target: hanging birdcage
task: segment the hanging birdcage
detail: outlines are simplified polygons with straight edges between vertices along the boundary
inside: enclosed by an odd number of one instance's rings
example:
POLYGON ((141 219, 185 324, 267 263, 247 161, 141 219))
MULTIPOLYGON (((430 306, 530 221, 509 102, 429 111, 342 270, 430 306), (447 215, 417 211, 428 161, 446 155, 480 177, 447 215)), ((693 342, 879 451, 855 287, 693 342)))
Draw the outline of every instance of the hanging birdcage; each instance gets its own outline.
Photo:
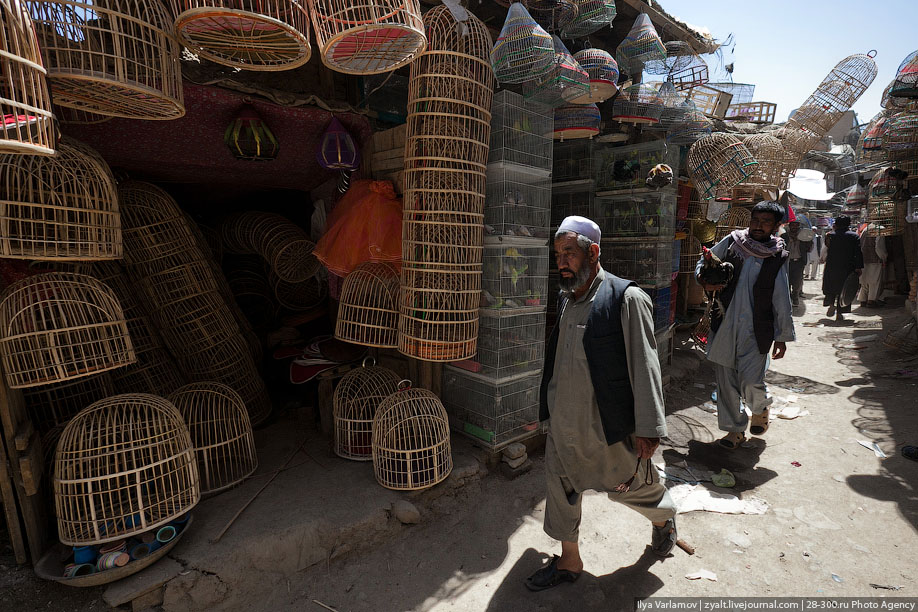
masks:
POLYGON ((551 36, 535 21, 522 4, 517 2, 511 5, 501 32, 490 54, 491 65, 498 81, 502 83, 522 83, 540 78, 550 69, 555 56, 555 52, 551 36))
POLYGON ((750 176, 742 184, 752 189, 758 188, 776 191, 781 183, 781 173, 784 153, 781 142, 773 136, 765 133, 742 135, 741 140, 751 152, 758 163, 754 167, 750 176))
POLYGON ((248 161, 270 161, 276 158, 279 152, 279 145, 271 130, 251 105, 245 105, 229 125, 224 134, 224 141, 236 159, 248 161))
POLYGON ((663 105, 658 124, 652 124, 648 127, 665 131, 668 131, 683 119, 687 112, 695 109, 694 103, 687 99, 685 95, 678 92, 670 81, 666 81, 659 88, 659 95, 663 105))
POLYGON ((335 390, 333 398, 334 440, 334 451, 339 457, 359 461, 368 461, 373 459, 372 446, 372 430, 374 418, 383 401, 398 390, 399 377, 390 369, 376 365, 370 357, 363 361, 362 367, 353 369, 342 378, 335 390))
POLYGON ((586 72, 589 78, 589 90, 584 94, 569 101, 573 104, 599 103, 613 97, 618 90, 617 84, 619 73, 617 64, 612 56, 602 49, 588 48, 574 54, 574 58, 586 72))
POLYGON ((672 81, 677 90, 684 91, 707 84, 710 78, 708 66, 704 60, 699 56, 695 56, 687 67, 680 70, 674 71, 668 75, 668 79, 672 81))
POLYGON ((891 166, 887 166, 878 171, 871 180, 868 187, 868 198, 872 200, 875 199, 887 199, 892 197, 903 190, 905 186, 905 179, 895 172, 891 166))
MULTIPOLYGON (((907 171, 910 169, 901 167, 911 161, 918 161, 918 113, 904 112, 891 116, 885 125, 885 132, 883 136, 882 147, 886 152, 888 161, 894 166, 907 171)), ((914 176, 914 171, 908 173, 914 176)))
POLYGON ((713 123, 709 118, 699 111, 693 109, 687 111, 681 119, 672 126, 667 135, 667 143, 679 145, 691 145, 701 138, 712 135, 713 129, 713 123))
POLYGON ((352 343, 381 348, 397 348, 398 319, 399 273, 395 267, 386 263, 368 262, 360 265, 345 278, 341 294, 335 332, 335 338, 352 343))
POLYGON ((647 13, 639 13, 630 31, 617 48, 615 55, 621 71, 631 75, 640 73, 648 62, 663 61, 667 57, 666 48, 653 25, 647 13))
POLYGON ((644 71, 650 74, 670 76, 682 73, 687 69, 697 64, 696 58, 700 59, 698 55, 692 47, 687 42, 679 40, 665 42, 665 57, 651 60, 645 63, 644 67, 644 71))
POLYGON ((643 124, 655 124, 659 122, 663 109, 663 101, 655 87, 647 84, 636 84, 623 89, 613 103, 613 109, 612 118, 622 123, 643 124))
MULTIPOLYGON (((550 33, 562 33, 576 18, 579 12, 576 0, 533 0, 524 3, 532 16, 550 33)), ((512 2, 498 2, 509 7, 512 2)))
POLYGON ((556 52, 553 64, 540 78, 523 84, 522 88, 524 96, 528 101, 546 105, 554 108, 582 97, 590 92, 589 75, 574 58, 560 39, 556 36, 552 36, 554 47, 556 52))
POLYGON ((601 112, 595 103, 585 105, 567 105, 555 109, 553 134, 555 139, 563 141, 575 139, 590 138, 599 134, 601 125, 601 112))
POLYGON ((749 149, 736 137, 726 133, 718 132, 697 140, 690 148, 686 162, 686 168, 698 191, 705 200, 713 198, 717 189, 729 189, 746 180, 755 170, 757 163, 749 149))
POLYGON ((913 98, 918 97, 918 51, 914 51, 907 56, 898 67, 896 76, 891 85, 890 92, 890 96, 909 98, 913 98))
POLYGON ((574 0, 577 10, 577 14, 569 24, 562 29, 562 37, 566 39, 581 38, 594 33, 606 26, 610 26, 617 14, 615 0, 574 0))

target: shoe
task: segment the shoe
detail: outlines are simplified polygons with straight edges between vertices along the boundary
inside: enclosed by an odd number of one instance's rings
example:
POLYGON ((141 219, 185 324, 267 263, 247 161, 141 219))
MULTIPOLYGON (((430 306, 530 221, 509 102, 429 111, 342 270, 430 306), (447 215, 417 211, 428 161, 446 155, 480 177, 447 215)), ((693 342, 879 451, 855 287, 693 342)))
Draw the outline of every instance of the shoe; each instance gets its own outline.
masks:
POLYGON ((574 572, 557 568, 557 564, 560 558, 558 555, 555 555, 549 564, 533 573, 525 582, 526 587, 532 591, 542 591, 556 586, 564 582, 575 582, 580 576, 580 572, 574 572))
POLYGON ((767 407, 761 414, 752 414, 750 422, 750 433, 756 435, 762 435, 768 430, 769 424, 769 417, 770 411, 767 407))
POLYGON ((831 317, 835 315, 836 310, 836 306, 833 304, 828 307, 827 313, 826 313, 828 317, 831 317))
POLYGON ((719 445, 726 449, 733 450, 739 448, 741 444, 745 442, 746 438, 744 432, 729 432, 722 438, 717 441, 719 445))
POLYGON ((667 520, 662 527, 653 526, 651 548, 654 554, 660 557, 665 557, 669 555, 676 544, 677 538, 677 531, 675 521, 675 517, 667 520))

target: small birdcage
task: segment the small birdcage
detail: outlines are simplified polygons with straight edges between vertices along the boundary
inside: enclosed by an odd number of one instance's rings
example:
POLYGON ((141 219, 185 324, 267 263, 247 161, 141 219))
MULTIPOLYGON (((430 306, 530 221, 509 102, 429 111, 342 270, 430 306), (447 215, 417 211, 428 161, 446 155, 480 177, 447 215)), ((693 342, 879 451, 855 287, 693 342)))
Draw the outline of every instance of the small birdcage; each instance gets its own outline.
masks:
POLYGON ((596 104, 587 104, 585 105, 565 105, 555 109, 554 129, 553 134, 555 139, 561 141, 577 139, 590 138, 599 134, 601 125, 601 113, 596 104))
POLYGON ((502 83, 522 83, 542 77, 550 68, 555 56, 555 52, 551 37, 532 17, 521 3, 516 2, 511 5, 502 29, 490 55, 492 68, 498 81, 502 83))
POLYGON ((718 132, 702 138, 692 145, 687 156, 686 165, 688 172, 701 196, 706 200, 714 197, 716 189, 729 189, 746 180, 756 169, 757 162, 747 147, 737 137, 726 133, 718 132))
POLYGON ((327 296, 328 286, 327 279, 318 274, 304 281, 295 282, 285 281, 271 273, 270 280, 273 287, 273 295, 282 308, 295 312, 307 311, 320 306, 327 296))
POLYGON ((680 120, 673 124, 667 135, 667 143, 677 145, 691 145, 700 139, 711 135, 713 130, 713 122, 702 113, 696 110, 688 110, 680 120))
POLYGON ((547 288, 549 260, 548 246, 528 238, 500 237, 488 241, 484 246, 481 308, 504 311, 521 308, 544 307, 547 303, 547 288))
POLYGON ((211 382, 199 382, 186 385, 169 395, 168 400, 178 409, 188 428, 200 479, 200 490, 202 495, 216 493, 238 485, 254 472, 258 464, 252 428, 243 400, 233 389, 223 384, 211 382))
POLYGON ((590 77, 570 53, 559 37, 552 35, 555 55, 553 62, 545 72, 537 79, 523 84, 522 88, 524 95, 527 100, 547 105, 551 107, 556 107, 582 97, 590 92, 590 77))
POLYGON ((387 263, 366 262, 360 265, 345 278, 340 297, 335 333, 337 339, 366 346, 385 348, 398 348, 398 323, 399 273, 396 267, 387 263))
POLYGON ((742 184, 751 188, 759 188, 776 190, 781 183, 781 171, 784 155, 781 142, 773 136, 765 133, 743 135, 741 140, 751 152, 758 163, 749 177, 742 184))
POLYGON ((666 60, 667 50, 651 21, 649 16, 645 13, 640 13, 635 20, 630 31, 616 49, 615 57, 618 62, 620 70, 629 74, 639 74, 649 62, 666 60))
POLYGON ((618 89, 617 84, 619 73, 617 64, 612 56, 604 50, 595 48, 587 48, 574 54, 574 58, 586 72, 589 78, 589 91, 581 96, 569 100, 573 104, 600 103, 614 96, 618 89))
POLYGON ((655 87, 647 84, 636 84, 623 89, 613 103, 612 119, 623 123, 640 124, 655 124, 659 122, 663 109, 663 101, 655 87))
POLYGON ((57 135, 46 78, 47 72, 44 68, 34 27, 24 0, 0 0, 0 74, 4 75, 0 96, 0 153, 10 153, 36 155, 48 155, 54 153, 57 135))
POLYGON ((59 540, 70 546, 93 545, 119 540, 157 528, 186 513, 198 503, 201 494, 199 478, 188 428, 175 406, 163 398, 146 394, 126 394, 111 397, 92 404, 73 418, 64 430, 58 443, 54 466, 54 491, 59 540))
POLYGON ((369 461, 373 459, 372 438, 374 417, 383 401, 398 390, 399 377, 390 369, 375 365, 375 360, 367 357, 360 368, 356 368, 347 373, 338 384, 333 397, 334 441, 334 451, 339 457, 359 461, 369 461))
POLYGON ((892 116, 886 123, 883 138, 882 147, 888 154, 890 161, 901 160, 918 157, 918 113, 903 112, 892 116))
POLYGON ((123 257, 121 222, 114 178, 107 164, 84 145, 65 139, 59 143, 58 152, 54 156, 13 154, 0 155, 0 174, 4 177, 0 187, 0 257, 36 260, 91 260, 114 259, 123 257))
POLYGON ((898 97, 913 98, 918 97, 918 51, 914 51, 907 56, 898 67, 896 76, 890 89, 890 95, 898 97))
POLYGON ((610 26, 618 13, 614 0, 574 0, 577 10, 576 15, 568 25, 562 29, 562 37, 566 39, 582 38, 594 33, 606 26, 610 26))
POLYGON ((52 272, 28 277, 11 285, 4 291, 0 312, 0 354, 9 386, 15 388, 31 387, 79 378, 135 363, 136 357, 120 305, 110 289, 94 278, 85 275, 60 272, 52 272))
POLYGON ((777 105, 775 103, 761 102, 735 103, 730 105, 727 110, 725 120, 747 122, 762 125, 768 125, 774 123, 777 105))
POLYGON ((716 229, 715 242, 718 242, 734 231, 748 228, 751 220, 751 213, 748 208, 740 207, 731 207, 721 215, 716 224, 716 229))
POLYGON ((396 490, 418 490, 433 486, 447 478, 452 469, 452 461, 448 418, 445 408, 437 396, 428 390, 404 387, 400 384, 399 390, 385 398, 379 406, 372 424, 372 450, 374 469, 377 481, 384 487, 396 490))
POLYGON ((180 118, 185 113, 182 90, 179 47, 173 35, 173 22, 166 8, 157 0, 50 0, 39 2, 29 2, 55 103, 99 114, 138 119, 165 120, 180 118))
POLYGON ((695 236, 687 236, 683 241, 680 254, 679 265, 679 274, 694 274, 697 263, 702 253, 701 244, 695 236))
POLYGON ((823 80, 817 88, 788 121, 788 126, 809 130, 821 136, 828 132, 838 121, 842 113, 850 109, 875 79, 877 72, 877 66, 873 59, 877 52, 872 51, 867 54, 852 55, 840 61, 823 80))
POLYGON ((46 432, 58 427, 62 427, 68 423, 72 417, 91 404, 114 394, 114 387, 108 372, 96 375, 80 378, 67 383, 47 385, 29 388, 23 391, 26 409, 35 428, 41 432, 46 432))
POLYGON ((700 58, 693 48, 686 41, 674 40, 665 43, 665 57, 651 60, 644 65, 644 71, 650 74, 670 76, 677 74, 682 74, 688 69, 697 65, 700 58))

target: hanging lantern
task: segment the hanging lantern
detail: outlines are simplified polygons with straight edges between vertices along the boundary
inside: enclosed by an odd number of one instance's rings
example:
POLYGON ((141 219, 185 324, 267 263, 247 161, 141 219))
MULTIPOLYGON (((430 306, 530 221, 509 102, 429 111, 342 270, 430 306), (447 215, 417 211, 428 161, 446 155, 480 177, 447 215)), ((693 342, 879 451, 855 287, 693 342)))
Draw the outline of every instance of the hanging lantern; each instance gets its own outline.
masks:
POLYGON ((325 169, 341 171, 338 188, 341 193, 346 192, 349 186, 350 173, 358 168, 360 161, 360 156, 354 140, 337 118, 333 117, 324 135, 316 154, 318 163, 325 169))
POLYGON ((249 161, 269 161, 276 158, 279 150, 278 142, 267 125, 260 117, 252 105, 245 105, 237 116, 229 125, 224 136, 224 141, 237 159, 249 161))

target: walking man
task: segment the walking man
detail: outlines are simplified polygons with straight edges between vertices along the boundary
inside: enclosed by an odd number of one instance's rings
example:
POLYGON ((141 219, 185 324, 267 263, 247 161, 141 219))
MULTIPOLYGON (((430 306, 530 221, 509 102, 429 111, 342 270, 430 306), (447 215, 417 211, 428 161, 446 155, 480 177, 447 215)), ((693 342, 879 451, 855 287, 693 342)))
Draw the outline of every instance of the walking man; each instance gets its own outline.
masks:
POLYGON ((826 256, 822 287, 824 295, 824 306, 828 306, 827 317, 836 316, 836 321, 844 321, 843 314, 851 311, 851 305, 843 300, 843 290, 847 279, 853 271, 860 275, 863 265, 863 259, 860 242, 857 234, 849 230, 851 221, 850 217, 842 215, 838 217, 835 222, 833 231, 826 235, 826 256))
POLYGON ((767 392, 764 380, 769 363, 769 350, 773 359, 782 359, 786 351, 786 343, 795 340, 786 263, 788 257, 783 241, 775 236, 783 211, 782 205, 773 201, 763 201, 753 207, 749 229, 734 231, 712 248, 718 258, 734 266, 733 278, 725 285, 707 285, 699 277, 705 258, 700 259, 696 267, 696 277, 708 292, 718 292, 711 316, 711 329, 707 344, 707 359, 714 363, 717 391, 718 427, 728 433, 717 442, 725 448, 734 449, 744 442, 747 424, 754 435, 763 435, 769 427, 769 406, 773 402, 767 392), (751 425, 741 403, 742 399, 752 413, 751 425))
POLYGON ((538 591, 576 580, 584 568, 578 544, 582 493, 589 489, 608 493, 609 497, 639 512, 652 522, 651 550, 659 556, 667 556, 676 542, 675 507, 650 460, 666 430, 660 366, 655 347, 652 303, 648 295, 633 282, 616 277, 602 269, 599 262, 601 233, 597 224, 583 217, 566 217, 554 237, 554 248, 563 294, 559 302, 559 318, 547 345, 540 400, 540 421, 550 420, 545 452, 547 495, 543 530, 561 543, 561 553, 527 579, 527 588, 538 591))
POLYGON ((789 256, 788 273, 791 299, 793 306, 798 306, 803 288, 804 272, 807 262, 807 248, 812 246, 811 242, 804 243, 799 238, 801 224, 797 221, 793 221, 787 224, 784 238, 789 256))
POLYGON ((860 238, 863 267, 863 271, 859 278, 860 284, 858 299, 861 307, 875 308, 885 306, 885 302, 881 298, 883 293, 884 273, 887 257, 885 236, 876 236, 876 227, 871 224, 866 227, 860 238))
POLYGON ((812 243, 812 246, 808 254, 808 262, 805 271, 805 279, 816 280, 820 278, 819 270, 820 260, 820 256, 823 238, 819 231, 814 230, 814 239, 812 243))

